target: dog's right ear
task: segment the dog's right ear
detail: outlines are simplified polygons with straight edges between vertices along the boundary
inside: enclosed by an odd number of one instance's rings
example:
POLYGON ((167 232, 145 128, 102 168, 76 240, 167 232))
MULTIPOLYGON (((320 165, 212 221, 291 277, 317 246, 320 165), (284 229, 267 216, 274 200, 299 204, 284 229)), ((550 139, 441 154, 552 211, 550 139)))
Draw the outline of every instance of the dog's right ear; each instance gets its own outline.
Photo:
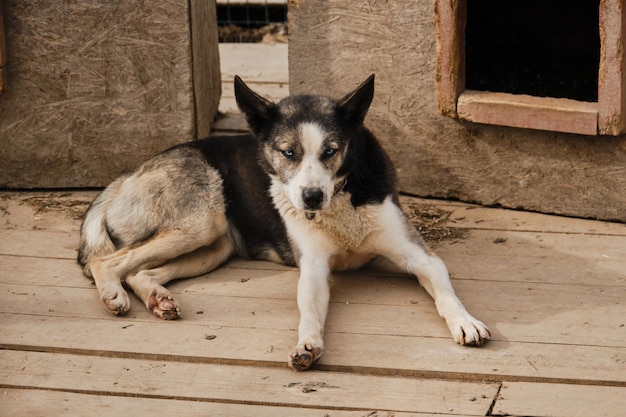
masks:
POLYGON ((278 114, 277 105, 259 95, 247 86, 239 76, 235 75, 234 82, 234 89, 237 105, 244 115, 252 132, 258 137, 262 139, 265 128, 275 121, 278 114))

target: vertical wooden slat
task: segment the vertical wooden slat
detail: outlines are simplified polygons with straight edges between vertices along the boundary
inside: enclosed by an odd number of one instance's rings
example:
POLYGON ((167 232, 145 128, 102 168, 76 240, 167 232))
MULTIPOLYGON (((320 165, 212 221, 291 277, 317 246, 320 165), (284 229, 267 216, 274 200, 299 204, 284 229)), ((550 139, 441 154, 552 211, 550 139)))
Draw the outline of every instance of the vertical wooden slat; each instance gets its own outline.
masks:
POLYGON ((437 67, 436 71, 438 104, 438 112, 444 116, 457 117, 457 101, 459 94, 465 90, 465 44, 466 0, 437 0, 435 13, 436 17, 437 57, 437 67))
POLYGON ((5 71, 4 67, 6 63, 6 44, 5 39, 4 24, 2 8, 2 4, 0 1, 0 94, 4 89, 6 84, 5 81, 5 71))
POLYGON ((196 138, 203 138, 209 136, 211 125, 217 113, 221 91, 221 83, 219 59, 216 8, 215 0, 190 0, 190 27, 192 47, 192 60, 196 129, 196 138))
POLYGON ((601 45, 599 74, 598 97, 598 133, 606 135, 617 135, 626 132, 626 81, 624 76, 626 72, 624 55, 625 19, 622 0, 601 0, 599 13, 600 41, 601 45))

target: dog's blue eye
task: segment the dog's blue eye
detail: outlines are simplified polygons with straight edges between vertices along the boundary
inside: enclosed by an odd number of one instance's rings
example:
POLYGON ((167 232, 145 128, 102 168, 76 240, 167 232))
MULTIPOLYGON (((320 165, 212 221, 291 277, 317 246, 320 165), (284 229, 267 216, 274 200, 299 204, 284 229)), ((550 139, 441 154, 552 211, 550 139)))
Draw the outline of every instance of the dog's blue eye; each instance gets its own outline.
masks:
POLYGON ((325 150, 324 155, 330 157, 328 156, 332 156, 336 153, 336 149, 329 148, 325 150))
POLYGON ((294 154, 293 150, 288 149, 286 150, 282 150, 281 152, 284 156, 288 158, 292 158, 294 155, 294 154))

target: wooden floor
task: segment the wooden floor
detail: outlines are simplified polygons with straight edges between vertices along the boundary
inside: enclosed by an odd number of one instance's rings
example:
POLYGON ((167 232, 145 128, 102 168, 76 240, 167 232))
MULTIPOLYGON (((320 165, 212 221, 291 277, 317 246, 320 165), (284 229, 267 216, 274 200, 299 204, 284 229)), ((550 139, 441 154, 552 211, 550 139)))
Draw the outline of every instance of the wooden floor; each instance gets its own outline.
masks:
MULTIPOLYGON (((298 373, 287 368, 286 359, 297 338, 296 270, 269 263, 235 261, 207 276, 179 281, 170 286, 183 307, 183 319, 171 322, 157 320, 134 297, 130 313, 122 318, 107 314, 92 283, 83 277, 75 261, 80 219, 95 192, 0 192, 0 282, 3 299, 0 310, 0 416, 310 416, 370 417, 515 415, 520 416, 626 416, 626 225, 488 208, 453 202, 402 198, 411 218, 422 228, 449 267, 457 293, 472 313, 489 325, 494 338, 481 349, 456 346, 427 295, 414 278, 374 268, 335 276, 326 332, 327 350, 315 370, 298 373)), ((225 89, 222 111, 233 112, 231 78, 237 71, 256 88, 274 97, 287 94, 286 45, 221 45, 225 89), (268 59, 246 66, 252 53, 260 53, 268 59)), ((241 120, 231 115, 219 121, 217 128, 226 132, 241 128, 241 120)))

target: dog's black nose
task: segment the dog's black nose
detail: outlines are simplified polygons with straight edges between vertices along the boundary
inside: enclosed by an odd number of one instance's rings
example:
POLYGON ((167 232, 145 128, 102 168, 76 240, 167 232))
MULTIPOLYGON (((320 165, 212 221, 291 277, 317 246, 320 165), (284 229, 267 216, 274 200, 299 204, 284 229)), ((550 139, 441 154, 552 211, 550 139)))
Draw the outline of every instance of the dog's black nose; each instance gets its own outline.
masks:
POLYGON ((302 198, 305 205, 305 209, 312 210, 316 210, 320 208, 324 197, 323 191, 319 188, 305 188, 302 193, 302 198))

